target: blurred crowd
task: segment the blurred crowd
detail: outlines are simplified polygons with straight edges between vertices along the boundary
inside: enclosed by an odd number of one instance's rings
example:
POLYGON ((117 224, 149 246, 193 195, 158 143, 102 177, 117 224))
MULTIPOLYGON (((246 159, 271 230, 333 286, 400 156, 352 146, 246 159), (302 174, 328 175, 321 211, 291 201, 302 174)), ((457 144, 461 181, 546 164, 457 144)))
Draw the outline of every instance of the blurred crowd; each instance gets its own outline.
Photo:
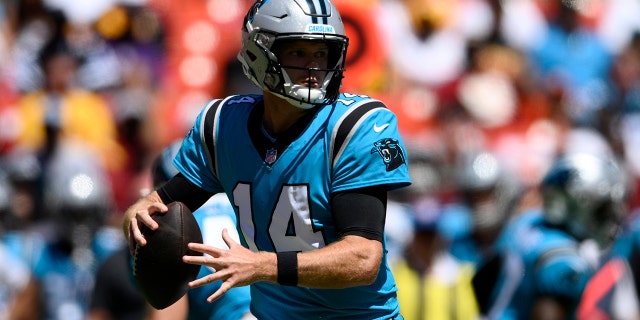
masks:
MULTIPOLYGON (((401 134, 405 138, 413 186, 390 195, 387 225, 390 258, 396 272, 402 311, 406 319, 472 319, 498 311, 492 302, 493 285, 484 294, 487 301, 477 299, 479 269, 499 277, 483 266, 506 259, 495 252, 511 252, 499 240, 514 217, 524 216, 532 210, 548 211, 541 188, 561 157, 574 154, 587 154, 612 160, 621 171, 624 194, 616 238, 635 240, 640 200, 640 0, 336 0, 350 40, 343 91, 369 95, 385 102, 398 115, 401 134), (478 160, 486 171, 477 172, 478 160)), ((240 44, 239 27, 250 0, 1 0, 0 5, 0 259, 0 320, 15 312, 33 319, 86 319, 90 313, 97 267, 112 253, 125 246, 120 228, 122 214, 132 201, 153 187, 150 167, 162 149, 186 133, 199 109, 211 98, 257 91, 243 75, 235 56, 240 44)), ((606 267, 613 240, 599 247, 594 270, 606 267)), ((588 285, 586 280, 570 295, 578 305, 588 285)), ((595 234, 580 236, 567 232, 576 244, 595 238, 595 234)), ((513 242, 532 242, 527 233, 514 233, 513 242)))

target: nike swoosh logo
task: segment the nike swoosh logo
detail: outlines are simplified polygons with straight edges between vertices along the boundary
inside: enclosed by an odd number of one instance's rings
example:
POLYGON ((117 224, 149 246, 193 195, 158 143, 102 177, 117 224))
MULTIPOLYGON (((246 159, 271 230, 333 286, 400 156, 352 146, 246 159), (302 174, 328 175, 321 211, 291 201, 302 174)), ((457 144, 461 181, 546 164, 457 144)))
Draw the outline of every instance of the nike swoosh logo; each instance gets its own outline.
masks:
POLYGON ((389 124, 387 123, 385 124, 384 124, 380 126, 379 126, 376 124, 374 124, 373 129, 376 133, 378 133, 385 129, 385 128, 389 126, 389 124))

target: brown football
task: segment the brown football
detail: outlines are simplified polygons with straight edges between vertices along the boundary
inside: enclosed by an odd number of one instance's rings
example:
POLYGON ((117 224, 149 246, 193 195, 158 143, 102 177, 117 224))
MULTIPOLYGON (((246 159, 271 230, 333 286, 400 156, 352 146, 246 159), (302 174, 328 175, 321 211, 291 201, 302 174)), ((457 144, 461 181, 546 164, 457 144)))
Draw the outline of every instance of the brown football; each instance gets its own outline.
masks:
POLYGON ((168 212, 152 214, 152 217, 160 226, 154 231, 139 222, 140 229, 148 243, 144 246, 136 245, 134 254, 133 273, 139 288, 148 303, 156 309, 163 309, 173 304, 189 291, 188 282, 195 280, 200 270, 200 265, 185 264, 182 260, 183 255, 201 255, 201 253, 189 250, 187 246, 190 242, 203 243, 203 238, 200 228, 191 211, 182 202, 173 202, 168 205, 168 212))

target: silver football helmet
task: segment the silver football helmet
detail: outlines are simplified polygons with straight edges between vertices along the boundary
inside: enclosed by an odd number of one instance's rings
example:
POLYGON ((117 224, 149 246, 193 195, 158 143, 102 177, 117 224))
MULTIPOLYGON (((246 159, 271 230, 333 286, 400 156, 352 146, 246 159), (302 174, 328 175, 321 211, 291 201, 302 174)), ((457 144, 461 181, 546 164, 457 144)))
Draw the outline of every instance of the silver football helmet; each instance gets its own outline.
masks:
POLYGON ((296 106, 305 109, 318 105, 331 104, 337 99, 343 76, 346 53, 348 42, 342 20, 337 9, 331 1, 325 0, 304 1, 300 0, 257 0, 246 14, 242 30, 242 48, 238 54, 238 58, 247 77, 258 86, 284 98, 296 106), (287 41, 297 40, 319 41, 327 44, 329 48, 329 59, 327 68, 304 68, 281 65, 274 50, 274 45, 287 41), (313 88, 293 83, 286 69, 301 69, 310 72, 326 72, 325 77, 320 88, 313 88))
POLYGON ((83 246, 88 244, 97 231, 102 227, 112 210, 113 198, 111 186, 106 170, 95 153, 80 144, 73 142, 63 141, 56 149, 46 168, 44 179, 44 196, 50 216, 55 223, 62 239, 72 241, 75 246, 83 246))
POLYGON ((487 151, 471 151, 461 153, 456 165, 454 175, 455 186, 472 212, 473 229, 477 231, 487 231, 499 229, 503 225, 514 209, 521 193, 520 185, 507 171, 497 157, 487 151))
POLYGON ((603 159, 587 154, 572 154, 556 161, 544 178, 541 185, 545 220, 552 225, 561 227, 579 240, 592 239, 604 247, 611 243, 617 233, 625 212, 625 205, 627 189, 627 184, 625 176, 619 166, 614 162, 608 159, 603 159))

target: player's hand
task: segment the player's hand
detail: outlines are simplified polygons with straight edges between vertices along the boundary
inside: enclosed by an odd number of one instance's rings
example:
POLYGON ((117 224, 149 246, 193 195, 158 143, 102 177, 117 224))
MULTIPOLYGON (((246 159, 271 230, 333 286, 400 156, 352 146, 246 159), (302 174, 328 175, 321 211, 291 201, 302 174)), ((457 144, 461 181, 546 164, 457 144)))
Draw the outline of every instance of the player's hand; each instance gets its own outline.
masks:
POLYGON ((201 256, 184 256, 183 261, 187 263, 207 266, 216 269, 213 273, 193 281, 189 283, 189 287, 193 288, 205 285, 221 280, 222 284, 218 290, 208 297, 207 302, 213 302, 232 288, 251 284, 260 280, 265 280, 264 271, 266 267, 271 265, 275 266, 276 261, 275 254, 271 254, 263 252, 254 252, 244 247, 240 244, 234 241, 225 227, 222 232, 222 237, 229 249, 222 249, 211 246, 198 243, 189 243, 189 249, 205 254, 201 256), (270 263, 268 259, 274 259, 270 263))
POLYGON ((168 210, 167 206, 162 202, 158 194, 155 191, 147 196, 140 199, 127 209, 124 215, 123 228, 124 235, 128 240, 131 249, 137 243, 142 246, 146 245, 146 240, 138 226, 138 222, 141 222, 152 230, 156 230, 158 228, 158 224, 150 216, 157 212, 167 212, 168 210))

